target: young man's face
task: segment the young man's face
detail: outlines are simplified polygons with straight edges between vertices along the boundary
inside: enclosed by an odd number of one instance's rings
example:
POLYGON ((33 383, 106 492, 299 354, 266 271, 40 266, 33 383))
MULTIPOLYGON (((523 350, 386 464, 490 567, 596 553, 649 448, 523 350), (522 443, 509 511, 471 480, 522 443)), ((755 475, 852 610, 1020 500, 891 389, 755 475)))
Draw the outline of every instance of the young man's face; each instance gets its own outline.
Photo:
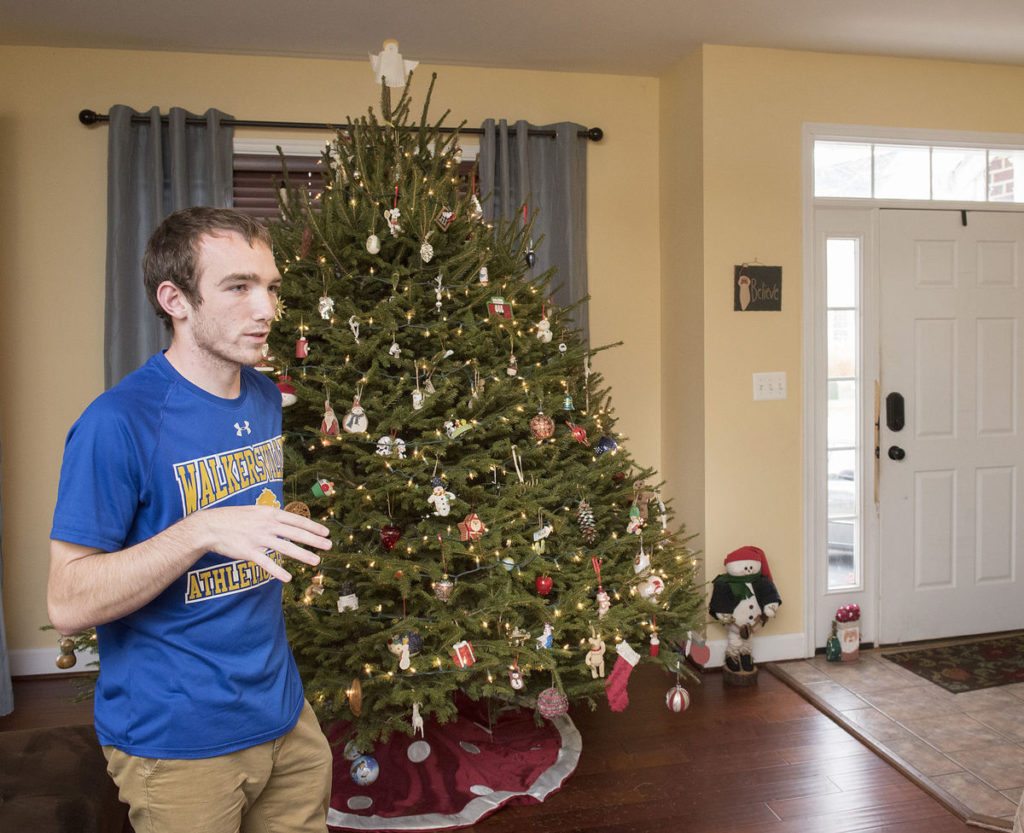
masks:
POLYGON ((275 314, 281 278, 270 249, 258 240, 251 245, 241 236, 231 231, 201 237, 197 267, 199 294, 203 302, 190 310, 189 327, 194 344, 210 358, 226 363, 251 366, 259 363, 275 314))

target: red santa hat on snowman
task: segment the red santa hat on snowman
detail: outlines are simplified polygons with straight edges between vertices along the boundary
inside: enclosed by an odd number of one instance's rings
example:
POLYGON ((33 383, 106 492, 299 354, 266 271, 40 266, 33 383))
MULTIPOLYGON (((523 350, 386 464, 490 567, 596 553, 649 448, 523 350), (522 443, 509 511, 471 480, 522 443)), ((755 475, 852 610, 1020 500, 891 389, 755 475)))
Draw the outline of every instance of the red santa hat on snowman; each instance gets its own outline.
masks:
MULTIPOLYGON (((727 555, 724 561, 728 572, 733 573, 727 569, 730 564, 738 565, 738 562, 756 562, 760 567, 760 574, 769 581, 773 581, 769 565, 763 550, 757 547, 748 545, 737 549, 727 555)), ((753 574, 757 570, 750 570, 749 573, 753 574)))

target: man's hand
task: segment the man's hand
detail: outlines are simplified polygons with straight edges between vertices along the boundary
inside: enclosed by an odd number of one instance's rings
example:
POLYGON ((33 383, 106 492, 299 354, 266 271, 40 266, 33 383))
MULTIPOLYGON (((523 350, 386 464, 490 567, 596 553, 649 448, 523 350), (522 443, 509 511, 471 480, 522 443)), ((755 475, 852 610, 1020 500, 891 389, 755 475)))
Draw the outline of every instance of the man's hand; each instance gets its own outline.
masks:
POLYGON ((193 514, 180 523, 191 526, 190 532, 203 551, 210 551, 232 558, 254 562, 282 582, 290 582, 292 575, 275 561, 271 554, 275 551, 286 557, 314 566, 320 563, 321 557, 305 547, 327 550, 331 547, 328 528, 315 521, 280 509, 267 506, 233 506, 207 509, 193 514))

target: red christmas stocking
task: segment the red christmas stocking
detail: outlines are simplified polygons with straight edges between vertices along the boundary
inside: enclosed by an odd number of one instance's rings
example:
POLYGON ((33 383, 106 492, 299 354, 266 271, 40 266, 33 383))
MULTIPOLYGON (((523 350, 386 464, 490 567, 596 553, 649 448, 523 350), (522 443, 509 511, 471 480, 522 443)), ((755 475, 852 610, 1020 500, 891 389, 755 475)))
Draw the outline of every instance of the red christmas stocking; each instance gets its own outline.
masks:
POLYGON ((629 703, 627 689, 628 681, 633 669, 641 657, 627 642, 623 641, 616 646, 616 651, 619 655, 615 665, 606 683, 606 694, 611 710, 617 712, 625 711, 629 703))

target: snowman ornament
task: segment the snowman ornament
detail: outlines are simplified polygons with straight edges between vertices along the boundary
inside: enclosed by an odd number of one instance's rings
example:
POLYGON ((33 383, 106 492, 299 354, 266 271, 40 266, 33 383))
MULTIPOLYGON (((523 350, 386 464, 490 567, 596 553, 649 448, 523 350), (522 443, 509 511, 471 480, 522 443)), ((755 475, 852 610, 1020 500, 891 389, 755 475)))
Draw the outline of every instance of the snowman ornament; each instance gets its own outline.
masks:
POLYGON ((345 431, 349 433, 359 433, 366 432, 368 428, 368 419, 361 405, 359 396, 355 396, 350 410, 346 413, 342 424, 345 431))
POLYGON ((433 508, 433 515, 441 517, 446 517, 451 513, 450 501, 456 499, 455 494, 445 490, 443 480, 437 476, 432 479, 432 493, 427 499, 428 504, 431 504, 433 508))

